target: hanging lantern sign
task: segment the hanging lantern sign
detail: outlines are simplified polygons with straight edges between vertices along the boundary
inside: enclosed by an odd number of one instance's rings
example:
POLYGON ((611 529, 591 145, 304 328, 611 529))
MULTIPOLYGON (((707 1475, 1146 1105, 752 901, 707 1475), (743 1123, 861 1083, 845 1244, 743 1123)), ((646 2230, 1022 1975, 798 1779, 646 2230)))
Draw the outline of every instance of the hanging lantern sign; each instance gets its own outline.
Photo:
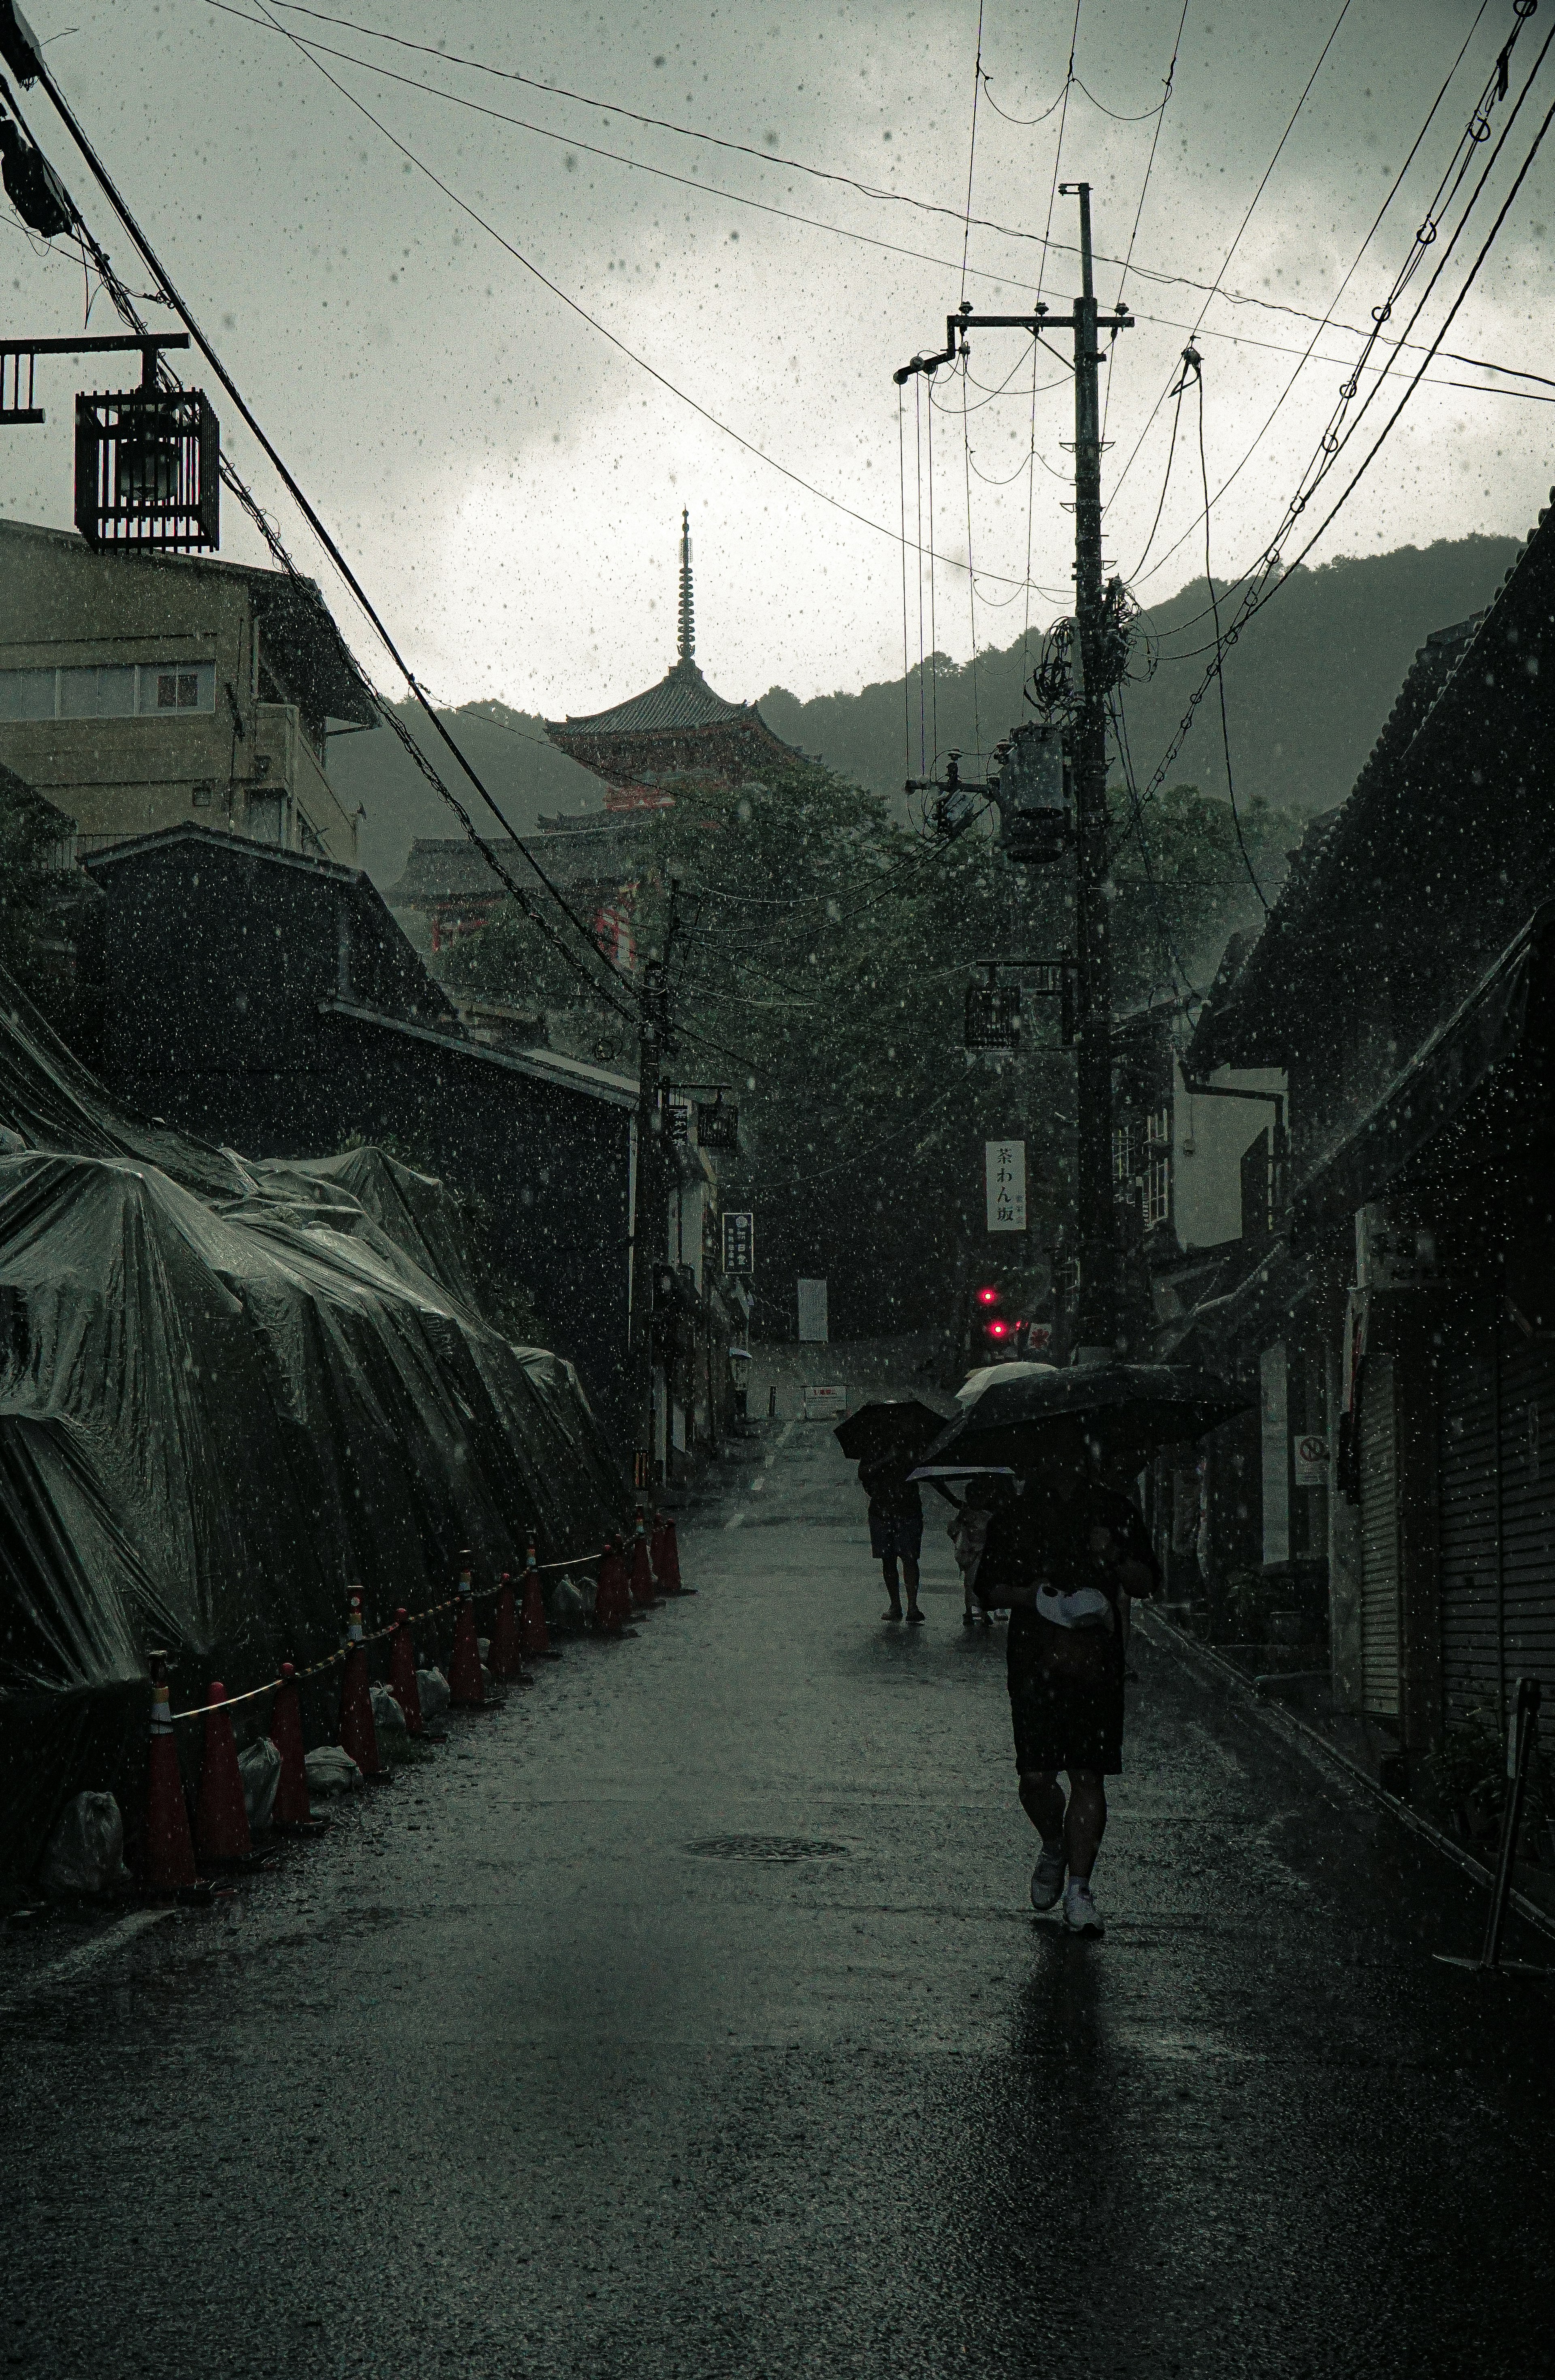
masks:
POLYGON ((699 1103, 696 1110, 698 1143, 703 1149, 738 1151, 738 1110, 735 1105, 725 1104, 721 1092, 713 1104, 699 1103))

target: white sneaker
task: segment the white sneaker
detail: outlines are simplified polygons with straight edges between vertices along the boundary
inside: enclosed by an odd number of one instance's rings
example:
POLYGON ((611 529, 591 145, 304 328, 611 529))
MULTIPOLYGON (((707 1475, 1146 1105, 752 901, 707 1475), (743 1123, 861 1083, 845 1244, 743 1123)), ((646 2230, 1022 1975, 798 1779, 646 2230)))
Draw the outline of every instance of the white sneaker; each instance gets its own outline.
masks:
POLYGON ((1061 1847, 1054 1851, 1043 1850, 1033 1871, 1030 1885, 1030 1898, 1033 1908, 1039 1912, 1051 1911, 1057 1903, 1063 1890, 1065 1869, 1064 1854, 1061 1847))
POLYGON ((1104 1935, 1104 1923, 1093 1899, 1088 1881, 1070 1876, 1064 1892, 1063 1919, 1066 1929, 1076 1934, 1099 1937, 1104 1935))

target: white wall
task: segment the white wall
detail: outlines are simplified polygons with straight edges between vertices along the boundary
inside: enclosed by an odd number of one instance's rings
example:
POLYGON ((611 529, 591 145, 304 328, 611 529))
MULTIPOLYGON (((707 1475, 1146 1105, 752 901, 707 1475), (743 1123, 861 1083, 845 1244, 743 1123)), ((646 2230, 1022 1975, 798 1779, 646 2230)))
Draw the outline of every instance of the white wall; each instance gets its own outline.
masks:
MULTIPOLYGON (((1197 1097, 1184 1080, 1179 1061, 1174 1067, 1172 1122, 1172 1218, 1178 1242, 1184 1248, 1211 1246, 1238 1237, 1241 1231, 1240 1159, 1252 1141, 1273 1123, 1275 1110, 1268 1102, 1197 1097)), ((1211 1084, 1283 1093, 1286 1080, 1280 1071, 1221 1069, 1209 1076, 1211 1084)))

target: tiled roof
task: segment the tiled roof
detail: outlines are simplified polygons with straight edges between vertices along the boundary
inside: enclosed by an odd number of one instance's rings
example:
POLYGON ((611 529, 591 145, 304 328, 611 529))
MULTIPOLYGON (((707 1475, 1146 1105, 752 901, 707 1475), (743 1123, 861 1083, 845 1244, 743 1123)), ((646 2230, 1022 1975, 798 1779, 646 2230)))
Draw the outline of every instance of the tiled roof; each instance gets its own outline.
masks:
POLYGON ((558 738, 571 735, 631 734, 749 722, 764 724, 754 704, 735 704, 715 694, 693 661, 678 662, 657 685, 642 694, 599 713, 547 722, 548 733, 558 738))
MULTIPOLYGON (((390 907, 505 899, 508 892, 478 846, 463 836, 450 838, 419 837, 414 840, 401 878, 383 894, 390 907)), ((556 830, 534 836, 531 844, 548 877, 563 887, 627 879, 638 863, 629 821, 612 819, 613 832, 556 830)), ((493 836, 491 848, 515 882, 539 891, 539 880, 511 840, 493 836)))

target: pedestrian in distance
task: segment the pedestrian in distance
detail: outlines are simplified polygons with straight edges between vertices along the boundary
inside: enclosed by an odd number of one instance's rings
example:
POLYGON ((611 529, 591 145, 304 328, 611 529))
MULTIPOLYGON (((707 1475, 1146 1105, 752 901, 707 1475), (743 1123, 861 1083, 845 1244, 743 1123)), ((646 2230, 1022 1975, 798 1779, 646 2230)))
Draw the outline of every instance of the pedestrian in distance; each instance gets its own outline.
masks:
POLYGON ((1008 1499, 1009 1482, 996 1474, 972 1482, 947 1529, 957 1565, 962 1574, 964 1596, 963 1626, 970 1629, 980 1620, 984 1627, 992 1624, 988 1606, 976 1601, 974 1586, 993 1513, 1008 1499))
POLYGON ((923 1616, 918 1605, 919 1566, 923 1524, 921 1496, 910 1475, 917 1458, 899 1450, 865 1459, 858 1466, 858 1482, 869 1497, 871 1555, 881 1562, 888 1597, 888 1609, 881 1617, 895 1622, 904 1619, 898 1573, 899 1560, 906 1595, 905 1621, 909 1626, 922 1625, 923 1616))
POLYGON ((1063 1922, 1072 1933, 1099 1937, 1105 1931, 1090 1882, 1106 1824, 1105 1778, 1121 1773, 1124 1705, 1124 1645, 1131 1597, 1154 1594, 1160 1575, 1143 1520, 1130 1499, 1099 1482, 1094 1445, 1079 1420, 1065 1420, 1044 1429, 1040 1450, 1015 1497, 990 1526, 975 1585, 979 1600, 1010 1605, 1007 1672, 1021 1803, 1042 1840, 1029 1891, 1033 1908, 1045 1912, 1063 1900, 1063 1922), (1067 1803, 1058 1778, 1068 1776, 1067 1803))

